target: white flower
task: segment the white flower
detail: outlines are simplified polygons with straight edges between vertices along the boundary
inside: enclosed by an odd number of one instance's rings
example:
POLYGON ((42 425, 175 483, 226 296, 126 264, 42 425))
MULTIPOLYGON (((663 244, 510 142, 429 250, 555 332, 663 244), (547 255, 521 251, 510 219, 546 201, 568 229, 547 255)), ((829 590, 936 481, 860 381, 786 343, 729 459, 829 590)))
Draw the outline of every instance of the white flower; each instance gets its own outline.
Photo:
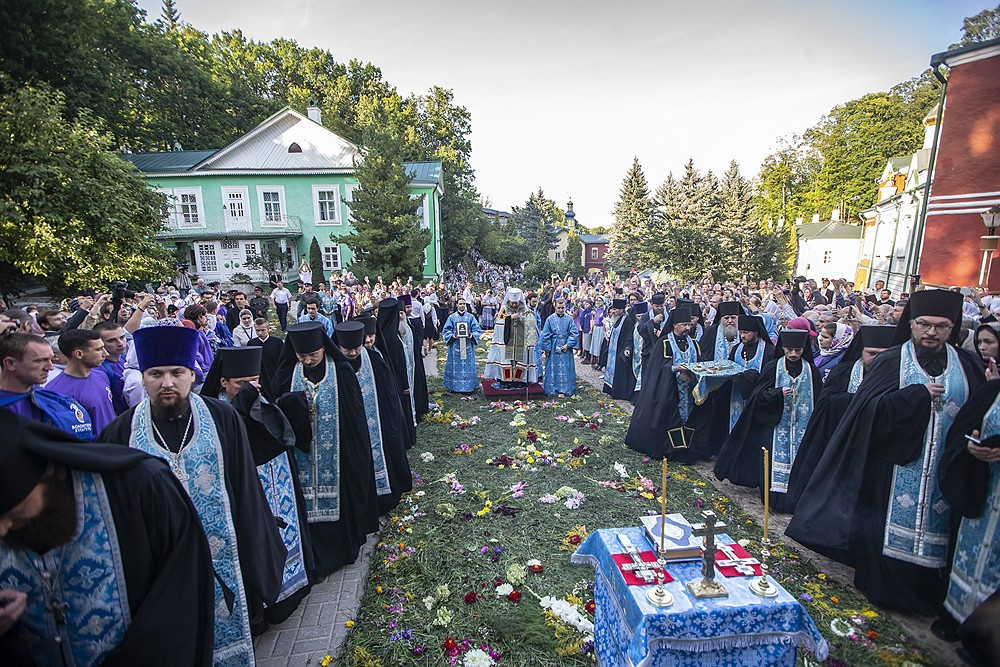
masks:
POLYGON ((854 629, 851 624, 844 620, 839 618, 836 618, 831 621, 830 626, 832 632, 841 637, 850 637, 856 634, 854 629))
POLYGON ((422 601, 425 606, 427 610, 431 610, 433 607, 436 600, 433 596, 427 596, 422 599, 422 601))
POLYGON ((514 590, 512 585, 508 583, 505 583, 496 587, 496 593, 498 597, 505 597, 514 590))
POLYGON ((495 664, 492 658, 484 651, 480 649, 473 649, 464 654, 463 665, 465 667, 490 667, 495 664))
POLYGON ((529 567, 533 567, 542 565, 541 561, 537 559, 531 559, 527 561, 526 565, 529 567))
POLYGON ((431 452, 423 452, 420 456, 421 460, 426 463, 432 462, 435 457, 431 452))
POLYGON ((616 461, 613 466, 615 471, 621 478, 626 479, 630 477, 625 466, 621 463, 616 461))

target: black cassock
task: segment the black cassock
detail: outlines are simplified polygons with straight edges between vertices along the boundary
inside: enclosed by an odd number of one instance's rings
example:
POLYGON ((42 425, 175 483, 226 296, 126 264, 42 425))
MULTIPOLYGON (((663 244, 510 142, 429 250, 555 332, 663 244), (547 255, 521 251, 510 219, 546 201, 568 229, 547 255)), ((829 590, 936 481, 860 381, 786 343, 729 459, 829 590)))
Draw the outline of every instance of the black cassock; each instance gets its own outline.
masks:
MULTIPOLYGON (((770 454, 772 449, 774 429, 781 421, 784 405, 784 396, 781 388, 775 387, 777 365, 783 357, 765 363, 745 408, 719 453, 714 469, 717 479, 728 479, 735 484, 758 489, 763 500, 764 479, 763 460, 761 448, 765 446, 770 454)), ((823 386, 820 374, 808 360, 802 358, 800 373, 811 373, 813 408, 823 386)), ((785 514, 789 511, 785 503, 786 494, 773 492, 769 493, 771 510, 785 514)), ((794 362, 786 362, 786 368, 791 376, 795 368, 794 362)), ((800 377, 797 372, 793 377, 800 377)))
MULTIPOLYGON (((370 443, 361 390, 354 370, 333 343, 327 339, 326 354, 334 357, 338 388, 340 475, 340 519, 334 522, 328 521, 308 523, 312 547, 313 570, 310 574, 310 580, 317 581, 346 565, 354 563, 369 534, 378 530, 378 507, 370 443)), ((285 393, 277 402, 295 430, 297 448, 304 452, 311 452, 313 437, 308 399, 303 391, 285 393)), ((325 360, 312 369, 306 369, 306 377, 312 382, 317 382, 325 376, 326 366, 325 360)))
POLYGON ((368 351, 374 375, 379 408, 379 420, 381 428, 382 443, 391 490, 390 494, 378 496, 379 515, 385 514, 397 506, 402 495, 412 490, 412 476, 406 452, 407 436, 404 424, 404 416, 409 418, 409 404, 406 405, 405 414, 394 384, 395 380, 391 368, 376 348, 368 351))
MULTIPOLYGON (((634 344, 633 335, 637 320, 635 315, 629 310, 617 327, 612 330, 611 336, 617 338, 615 370, 612 385, 604 384, 603 392, 616 399, 631 400, 635 391, 636 379, 632 367, 632 356, 634 344)), ((610 344, 608 354, 610 353, 610 344)))
POLYGON ((429 399, 425 369, 423 365, 423 356, 424 324, 422 319, 407 320, 413 336, 414 372, 413 385, 416 418, 418 422, 429 412, 429 399))
MULTIPOLYGON (((843 415, 810 479, 802 491, 786 535, 811 549, 855 568, 854 584, 875 604, 929 615, 935 613, 944 597, 947 584, 947 569, 929 568, 883 556, 882 547, 894 466, 907 464, 919 457, 931 413, 931 399, 923 384, 899 388, 901 345, 896 345, 879 354, 867 370, 863 382, 843 415)), ((982 362, 970 352, 956 347, 971 392, 984 382, 982 362)), ((939 366, 926 371, 943 369, 948 359, 943 349, 934 363, 939 366)))
POLYGON ((854 362, 842 363, 837 364, 830 372, 825 381, 792 467, 785 502, 788 511, 794 513, 797 504, 816 467, 821 459, 831 436, 843 417, 854 395, 848 392, 854 362))
MULTIPOLYGON (((117 534, 131 620, 122 641, 106 658, 104 665, 143 665, 169 667, 176 665, 208 666, 212 664, 215 583, 210 549, 196 511, 187 494, 164 461, 137 450, 122 451, 119 445, 83 443, 60 431, 29 420, 22 420, 31 438, 45 440, 45 451, 35 452, 55 463, 99 474, 103 481, 117 534)), ((0 664, 33 664, 25 654, 19 627, 16 623, 12 630, 0 636, 0 664)))
MULTIPOLYGON (((707 460, 718 455, 730 432, 730 405, 734 383, 739 386, 742 395, 746 397, 752 393, 760 374, 757 369, 748 369, 723 384, 710 394, 703 404, 695 407, 695 430, 692 448, 701 459, 707 460)), ((713 327, 703 337, 700 345, 705 361, 715 361, 715 339, 713 331, 717 331, 717 327, 713 327)), ((754 359, 758 345, 765 345, 762 367, 774 356, 774 347, 768 339, 759 340, 752 348, 746 348, 747 357, 754 359)), ((734 360, 739 344, 738 340, 728 355, 729 360, 734 360)))
MULTIPOLYGON (((687 425, 682 421, 679 406, 680 397, 675 373, 672 369, 673 361, 668 329, 664 327, 659 337, 649 346, 650 354, 643 368, 642 389, 638 393, 638 397, 625 440, 627 447, 657 459, 667 458, 671 460, 688 463, 698 459, 697 455, 690 449, 693 426, 694 413, 690 414, 687 425)), ((698 344, 693 338, 685 337, 686 345, 694 345, 700 361, 701 356, 698 344)))
POLYGON ((403 408, 404 418, 404 429, 407 436, 407 449, 411 448, 416 442, 416 431, 410 408, 409 383, 405 354, 402 341, 399 335, 399 306, 398 302, 390 307, 380 306, 377 313, 377 328, 375 346, 382 354, 393 374, 400 403, 403 408))
MULTIPOLYGON (((273 604, 280 592, 283 571, 287 552, 261 486, 242 419, 233 407, 226 402, 208 397, 202 397, 215 423, 224 459, 226 485, 236 537, 241 570, 251 618, 266 604, 273 604)), ((105 427, 98 438, 100 442, 129 445, 134 408, 130 408, 105 427)), ((154 422, 171 448, 179 444, 187 423, 186 416, 172 420, 163 420, 153 417, 154 422)))

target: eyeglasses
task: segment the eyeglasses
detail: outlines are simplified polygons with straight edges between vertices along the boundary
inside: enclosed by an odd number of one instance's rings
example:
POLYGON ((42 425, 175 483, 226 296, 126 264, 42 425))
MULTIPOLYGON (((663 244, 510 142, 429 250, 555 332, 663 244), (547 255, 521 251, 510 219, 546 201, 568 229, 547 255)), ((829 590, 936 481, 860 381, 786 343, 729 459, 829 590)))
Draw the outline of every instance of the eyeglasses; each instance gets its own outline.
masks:
POLYGON ((951 323, 937 324, 931 324, 924 321, 917 320, 913 320, 912 323, 918 329, 924 331, 932 331, 930 330, 945 332, 950 331, 955 326, 951 323))

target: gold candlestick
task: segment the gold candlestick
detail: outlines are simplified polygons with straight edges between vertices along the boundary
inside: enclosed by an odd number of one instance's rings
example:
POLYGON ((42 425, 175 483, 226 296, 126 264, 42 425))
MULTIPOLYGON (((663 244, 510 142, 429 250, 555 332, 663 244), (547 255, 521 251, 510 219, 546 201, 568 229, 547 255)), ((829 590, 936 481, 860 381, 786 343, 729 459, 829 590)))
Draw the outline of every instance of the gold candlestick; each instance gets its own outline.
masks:
POLYGON ((665 456, 662 461, 662 473, 661 496, 661 527, 660 546, 659 550, 661 558, 665 551, 665 544, 664 540, 665 526, 666 502, 667 461, 665 456))
POLYGON ((769 539, 769 490, 771 483, 769 453, 766 447, 762 447, 763 454, 764 474, 764 536, 762 541, 761 560, 761 575, 758 579, 754 579, 749 585, 750 590, 761 597, 775 597, 777 593, 777 587, 770 584, 767 577, 768 568, 767 561, 770 555, 769 547, 771 543, 769 539))
POLYGON ((764 520, 763 525, 764 535, 763 540, 765 544, 769 542, 769 490, 771 482, 769 459, 769 454, 767 448, 762 446, 763 458, 764 478, 763 482, 764 486, 763 492, 764 502, 764 520))

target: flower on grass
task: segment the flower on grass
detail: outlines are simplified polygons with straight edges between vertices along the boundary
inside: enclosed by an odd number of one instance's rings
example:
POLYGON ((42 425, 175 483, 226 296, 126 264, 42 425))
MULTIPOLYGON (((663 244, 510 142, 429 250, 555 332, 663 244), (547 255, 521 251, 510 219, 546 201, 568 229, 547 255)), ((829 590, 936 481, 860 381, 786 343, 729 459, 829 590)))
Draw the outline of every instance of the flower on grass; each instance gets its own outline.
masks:
POLYGON ((503 585, 497 586, 495 590, 498 597, 505 597, 514 590, 512 585, 508 583, 504 583, 503 585))
POLYGON ((508 600, 515 603, 519 602, 522 596, 521 592, 514 590, 506 595, 508 600))
POLYGON ((811 595, 807 593, 803 593, 799 595, 799 599, 805 602, 811 602, 813 599, 812 595, 811 595))
POLYGON ((422 602, 428 611, 432 609, 436 601, 435 596, 427 596, 422 599, 422 602))
POLYGON ((520 498, 525 496, 524 489, 526 488, 526 484, 523 482, 518 482, 510 487, 511 497, 514 498, 520 498))
POLYGON ((320 667, 328 667, 332 662, 332 658, 328 653, 322 660, 320 663, 320 667))
POLYGON ((539 560, 535 559, 530 559, 527 563, 527 567, 531 572, 535 574, 539 574, 543 572, 543 565, 539 560))
POLYGON ((434 457, 433 453, 429 452, 424 452, 419 456, 423 462, 428 463, 434 461, 434 457))
POLYGON ((454 519, 457 511, 454 505, 450 503, 443 503, 437 505, 435 510, 438 516, 447 521, 454 519))
POLYGON ((451 623, 453 616, 450 610, 446 607, 440 607, 437 612, 436 616, 432 622, 432 625, 446 627, 451 623))
POLYGON ((475 603, 479 595, 474 591, 470 591, 464 595, 464 600, 467 605, 471 605, 475 603))
POLYGON ((463 667, 490 667, 496 664, 495 663, 488 653, 480 649, 472 649, 465 654, 463 660, 463 667))
POLYGON ((411 655, 416 656, 422 656, 426 651, 426 646, 422 645, 418 645, 411 648, 411 655))
POLYGON ((855 635, 855 631, 852 625, 843 619, 839 618, 836 618, 831 621, 830 626, 831 631, 838 636, 843 637, 851 637, 855 635))
POLYGON ((350 628, 354 627, 355 625, 355 621, 353 620, 349 620, 345 622, 345 627, 350 628))
POLYGON ((552 494, 547 494, 539 498, 539 502, 547 504, 551 504, 557 502, 558 498, 552 494))
POLYGON ((621 478, 625 479, 629 479, 629 475, 625 466, 621 463, 616 461, 613 467, 615 471, 621 478))
POLYGON ((594 614, 596 606, 594 601, 592 600, 587 602, 584 606, 585 611, 592 616, 594 614))
POLYGON ((587 497, 581 492, 574 492, 569 495, 564 503, 565 507, 568 509, 578 509, 580 506, 587 497))
POLYGON ((517 563, 512 563, 507 568, 506 573, 508 581, 515 585, 520 585, 525 582, 527 575, 527 569, 523 566, 517 563))
POLYGON ((439 602, 443 602, 447 600, 450 596, 450 589, 447 584, 443 584, 436 587, 434 594, 434 599, 439 602))
POLYGON ((454 638, 450 637, 446 637, 440 646, 444 652, 451 656, 457 655, 459 650, 458 644, 454 638))

